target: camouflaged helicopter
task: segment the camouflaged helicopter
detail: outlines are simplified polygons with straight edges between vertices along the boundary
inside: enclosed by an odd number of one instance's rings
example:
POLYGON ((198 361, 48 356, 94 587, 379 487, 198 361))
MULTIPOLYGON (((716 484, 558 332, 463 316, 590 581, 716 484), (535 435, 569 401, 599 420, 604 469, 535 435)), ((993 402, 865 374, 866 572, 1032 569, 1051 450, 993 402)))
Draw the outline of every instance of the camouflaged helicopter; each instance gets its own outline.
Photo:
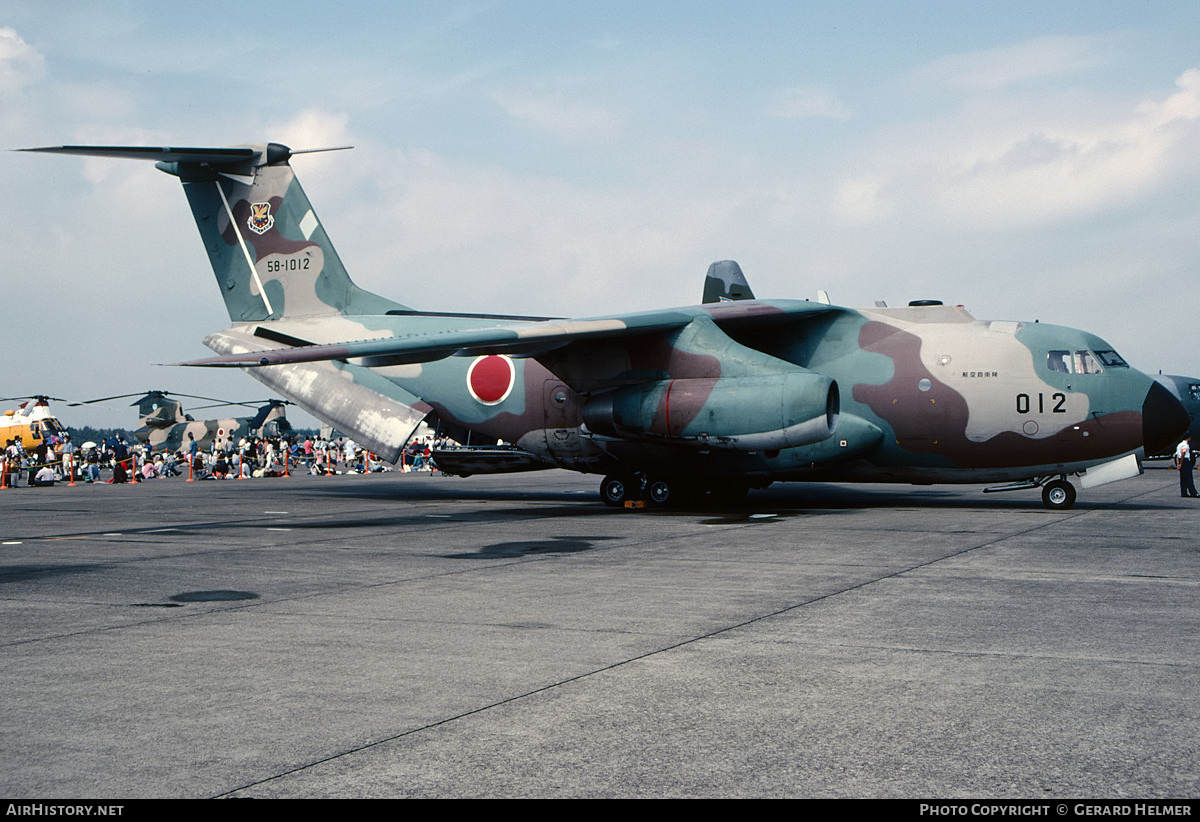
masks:
POLYGON ((254 417, 196 420, 184 411, 181 403, 172 397, 182 397, 213 402, 215 406, 201 406, 194 411, 212 407, 236 405, 255 407, 249 403, 223 401, 212 398, 154 390, 141 394, 126 394, 73 403, 68 406, 77 406, 135 397, 140 397, 130 404, 139 408, 139 426, 134 432, 135 438, 153 451, 185 451, 190 445, 189 434, 196 440, 198 449, 206 451, 241 437, 256 435, 272 437, 288 434, 292 430, 284 412, 285 400, 265 400, 254 417))
POLYGON ((183 364, 243 368, 274 390, 394 463, 419 421, 426 420, 468 448, 437 451, 438 467, 457 474, 560 468, 603 475, 600 491, 604 503, 665 505, 693 499, 718 505, 776 481, 1003 484, 986 490, 1041 489, 1046 507, 1068 509, 1077 497, 1072 474, 1086 487, 1138 474, 1140 454, 1169 446, 1188 425, 1187 413, 1167 388, 1127 364, 1108 342, 1084 331, 1041 323, 977 320, 961 307, 933 304, 855 309, 820 301, 755 299, 735 262, 710 266, 709 301, 689 307, 571 319, 420 311, 366 291, 353 284, 289 165, 298 151, 270 143, 226 148, 156 148, 113 146, 55 146, 28 151, 149 160, 182 182, 233 325, 203 340, 218 356, 183 364))

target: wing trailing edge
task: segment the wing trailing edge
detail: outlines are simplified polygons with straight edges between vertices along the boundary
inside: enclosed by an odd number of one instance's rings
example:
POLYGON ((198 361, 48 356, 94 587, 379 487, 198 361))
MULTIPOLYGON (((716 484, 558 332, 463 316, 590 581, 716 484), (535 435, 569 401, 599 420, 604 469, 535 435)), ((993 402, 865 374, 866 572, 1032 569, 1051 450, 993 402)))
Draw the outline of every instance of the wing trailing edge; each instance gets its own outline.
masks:
MULTIPOLYGON (((247 368, 336 360, 357 360, 359 364, 370 367, 432 362, 452 356, 468 356, 484 354, 505 354, 518 357, 535 357, 568 345, 619 339, 678 330, 699 319, 710 319, 718 326, 735 326, 748 323, 759 325, 790 321, 802 321, 843 309, 804 301, 774 302, 742 301, 699 307, 592 318, 536 322, 364 340, 246 350, 172 364, 185 366, 247 368)), ((261 334, 268 339, 275 339, 269 334, 261 334)))

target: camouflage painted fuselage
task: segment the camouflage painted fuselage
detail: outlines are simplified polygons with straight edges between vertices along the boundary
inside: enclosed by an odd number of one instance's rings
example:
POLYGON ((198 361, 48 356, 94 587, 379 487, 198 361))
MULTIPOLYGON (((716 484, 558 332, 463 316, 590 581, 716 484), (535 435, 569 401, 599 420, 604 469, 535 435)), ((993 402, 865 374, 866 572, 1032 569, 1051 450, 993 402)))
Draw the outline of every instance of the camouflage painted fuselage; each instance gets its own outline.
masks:
POLYGON ((181 178, 234 326, 205 339, 220 356, 191 364, 242 367, 272 388, 392 461, 426 415, 462 439, 519 445, 531 464, 607 474, 680 477, 702 485, 820 479, 919 482, 993 482, 1069 474, 1175 437, 1185 414, 1166 389, 1126 364, 1104 340, 1081 331, 1037 323, 976 321, 962 308, 934 305, 856 310, 818 302, 754 300, 735 263, 718 263, 715 290, 731 301, 659 311, 559 320, 420 312, 362 290, 352 283, 288 163, 291 150, 272 144, 233 149, 157 149, 60 147, 51 151, 160 159, 159 168, 181 178))
MULTIPOLYGON (((1104 341, 1082 331, 1037 323, 979 322, 959 308, 941 306, 857 311, 805 303, 753 301, 674 310, 693 317, 682 330, 561 348, 529 359, 489 353, 422 363, 374 366, 339 364, 344 380, 383 378, 375 389, 394 400, 432 408, 441 420, 491 439, 514 443, 552 465, 590 472, 636 471, 721 479, 740 475, 756 483, 816 478, 916 482, 989 482, 1073 472, 1140 448, 1146 435, 1144 409, 1154 381, 1124 364, 1078 373, 1050 370, 1050 352, 1112 352, 1104 341), (837 387, 836 419, 826 437, 790 446, 785 439, 740 447, 720 440, 785 430, 796 422, 827 418, 828 383, 837 387), (809 396, 778 387, 796 377, 813 383, 809 396), (490 364, 498 375, 488 384, 475 374, 490 364)), ((269 324, 276 332, 315 343, 435 334, 448 328, 448 317, 342 316, 336 324, 284 319, 269 324)), ((208 340, 226 354, 235 335, 248 344, 264 324, 244 325, 208 340)), ((255 376, 313 364, 250 369, 255 376)), ((462 328, 478 328, 477 318, 457 321, 462 328)))

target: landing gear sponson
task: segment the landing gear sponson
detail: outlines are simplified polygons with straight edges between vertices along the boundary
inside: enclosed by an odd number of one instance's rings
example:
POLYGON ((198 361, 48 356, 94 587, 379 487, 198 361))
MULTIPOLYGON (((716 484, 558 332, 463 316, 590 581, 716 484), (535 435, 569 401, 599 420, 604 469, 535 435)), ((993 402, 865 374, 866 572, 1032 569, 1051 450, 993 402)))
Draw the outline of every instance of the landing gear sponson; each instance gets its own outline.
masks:
MULTIPOLYGON (((627 475, 613 474, 605 477, 600 486, 600 497, 607 506, 622 507, 632 501, 641 501, 652 507, 660 508, 698 503, 708 497, 709 501, 719 504, 729 504, 741 501, 748 491, 748 486, 739 482, 715 485, 704 485, 682 478, 639 474, 627 475)), ((1077 493, 1074 485, 1063 476, 1055 478, 1043 478, 1010 485, 983 489, 984 493, 1041 488, 1043 505, 1050 510, 1068 510, 1075 504, 1077 493)))

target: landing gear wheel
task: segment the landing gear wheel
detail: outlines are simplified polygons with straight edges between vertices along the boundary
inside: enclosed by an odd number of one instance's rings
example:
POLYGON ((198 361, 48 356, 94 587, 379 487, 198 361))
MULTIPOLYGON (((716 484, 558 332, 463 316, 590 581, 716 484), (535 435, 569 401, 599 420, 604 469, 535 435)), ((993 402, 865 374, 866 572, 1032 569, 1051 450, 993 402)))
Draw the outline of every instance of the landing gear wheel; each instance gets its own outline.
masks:
POLYGON ((1042 495, 1043 503, 1046 508, 1053 510, 1068 510, 1074 505, 1076 498, 1076 492, 1072 484, 1065 480, 1054 480, 1044 485, 1042 495))
POLYGON ((675 492, 672 483, 662 478, 651 478, 646 482, 645 493, 645 500, 654 507, 665 507, 674 502, 674 496, 675 492))
POLYGON ((609 475, 604 478, 600 487, 600 495, 604 503, 612 507, 620 507, 624 505, 625 501, 632 498, 631 490, 633 486, 629 480, 623 477, 615 475, 609 475))

